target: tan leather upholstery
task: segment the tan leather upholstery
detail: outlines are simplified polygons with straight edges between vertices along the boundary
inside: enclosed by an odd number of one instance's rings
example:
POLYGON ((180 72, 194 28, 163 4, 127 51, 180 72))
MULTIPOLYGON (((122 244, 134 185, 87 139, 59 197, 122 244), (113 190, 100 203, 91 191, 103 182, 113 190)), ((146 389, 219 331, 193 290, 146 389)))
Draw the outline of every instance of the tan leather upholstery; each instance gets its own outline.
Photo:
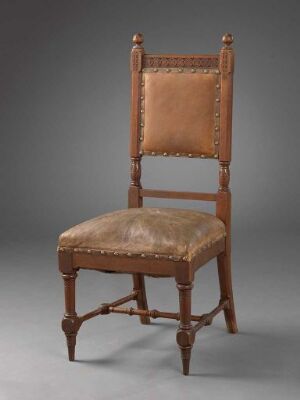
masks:
POLYGON ((158 72, 143 72, 144 85, 141 108, 144 108, 141 149, 147 154, 154 152, 159 154, 165 152, 171 155, 178 153, 184 153, 192 155, 213 157, 217 153, 218 127, 218 118, 216 114, 219 105, 217 100, 219 91, 218 84, 218 75, 212 72, 204 73, 197 70, 193 74, 190 69, 180 72, 172 70, 168 73, 165 69, 158 69, 158 72))
POLYGON ((223 238, 225 234, 225 228, 223 222, 214 216, 209 214, 190 210, 167 208, 132 208, 104 214, 75 226, 60 235, 59 240, 59 247, 78 250, 98 249, 119 254, 130 254, 142 256, 153 255, 160 255, 171 256, 178 259, 185 259, 189 261, 200 252, 223 238))

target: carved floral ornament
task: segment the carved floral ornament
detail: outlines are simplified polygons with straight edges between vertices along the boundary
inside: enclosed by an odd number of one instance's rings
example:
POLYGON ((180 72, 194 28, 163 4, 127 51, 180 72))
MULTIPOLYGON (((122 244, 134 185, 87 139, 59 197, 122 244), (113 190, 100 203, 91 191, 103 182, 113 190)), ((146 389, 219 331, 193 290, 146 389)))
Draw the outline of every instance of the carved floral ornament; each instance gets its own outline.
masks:
POLYGON ((143 68, 168 68, 166 67, 173 68, 185 67, 190 68, 194 67, 197 68, 218 68, 219 64, 219 56, 202 56, 196 57, 198 56, 192 57, 194 56, 187 57, 165 56, 151 55, 145 54, 143 57, 143 68))

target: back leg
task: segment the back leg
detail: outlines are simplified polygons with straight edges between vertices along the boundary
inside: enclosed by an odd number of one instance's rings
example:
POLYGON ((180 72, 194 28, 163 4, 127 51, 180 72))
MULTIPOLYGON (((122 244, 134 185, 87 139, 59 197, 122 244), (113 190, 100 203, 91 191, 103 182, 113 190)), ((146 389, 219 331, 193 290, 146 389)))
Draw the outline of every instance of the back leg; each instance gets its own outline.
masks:
MULTIPOLYGON (((133 274, 133 289, 138 291, 137 302, 137 307, 140 309, 147 310, 148 308, 146 293, 145 286, 144 275, 142 274, 136 273, 138 274, 133 274)), ((150 324, 150 317, 148 316, 140 316, 140 320, 142 324, 150 324)))
POLYGON ((221 298, 224 299, 229 299, 229 304, 224 310, 225 319, 228 331, 231 333, 237 333, 238 331, 236 319, 234 303, 232 286, 231 269, 231 259, 229 254, 222 253, 217 257, 218 271, 220 288, 221 298))

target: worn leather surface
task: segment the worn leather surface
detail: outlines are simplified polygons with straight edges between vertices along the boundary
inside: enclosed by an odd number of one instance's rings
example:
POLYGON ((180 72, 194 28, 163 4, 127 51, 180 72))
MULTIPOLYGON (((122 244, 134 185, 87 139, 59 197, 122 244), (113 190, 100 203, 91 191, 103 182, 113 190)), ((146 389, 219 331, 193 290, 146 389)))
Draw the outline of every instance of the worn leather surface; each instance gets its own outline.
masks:
POLYGON ((142 144, 142 149, 147 152, 156 152, 201 154, 211 156, 215 154, 214 135, 217 74, 192 73, 158 72, 157 73, 144 73, 145 88, 144 97, 144 138, 142 144))
POLYGON ((190 260, 206 246, 224 237, 225 229, 223 222, 214 216, 209 214, 191 210, 168 208, 132 208, 104 214, 75 226, 60 235, 59 240, 59 246, 71 248, 99 249, 124 253, 128 252, 132 253, 157 254, 185 257, 190 260))

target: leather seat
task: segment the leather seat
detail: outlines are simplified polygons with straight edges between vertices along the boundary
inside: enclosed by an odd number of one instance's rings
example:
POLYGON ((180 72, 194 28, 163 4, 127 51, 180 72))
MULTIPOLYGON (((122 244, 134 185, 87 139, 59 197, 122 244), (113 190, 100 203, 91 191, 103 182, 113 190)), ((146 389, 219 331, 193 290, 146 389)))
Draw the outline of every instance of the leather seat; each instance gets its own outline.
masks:
POLYGON ((165 257, 176 261, 183 260, 190 261, 201 252, 224 238, 225 234, 225 227, 222 221, 213 215, 192 210, 169 208, 131 208, 104 214, 79 224, 62 233, 59 238, 59 247, 65 250, 85 252, 99 251, 103 254, 109 254, 161 258, 165 257))

